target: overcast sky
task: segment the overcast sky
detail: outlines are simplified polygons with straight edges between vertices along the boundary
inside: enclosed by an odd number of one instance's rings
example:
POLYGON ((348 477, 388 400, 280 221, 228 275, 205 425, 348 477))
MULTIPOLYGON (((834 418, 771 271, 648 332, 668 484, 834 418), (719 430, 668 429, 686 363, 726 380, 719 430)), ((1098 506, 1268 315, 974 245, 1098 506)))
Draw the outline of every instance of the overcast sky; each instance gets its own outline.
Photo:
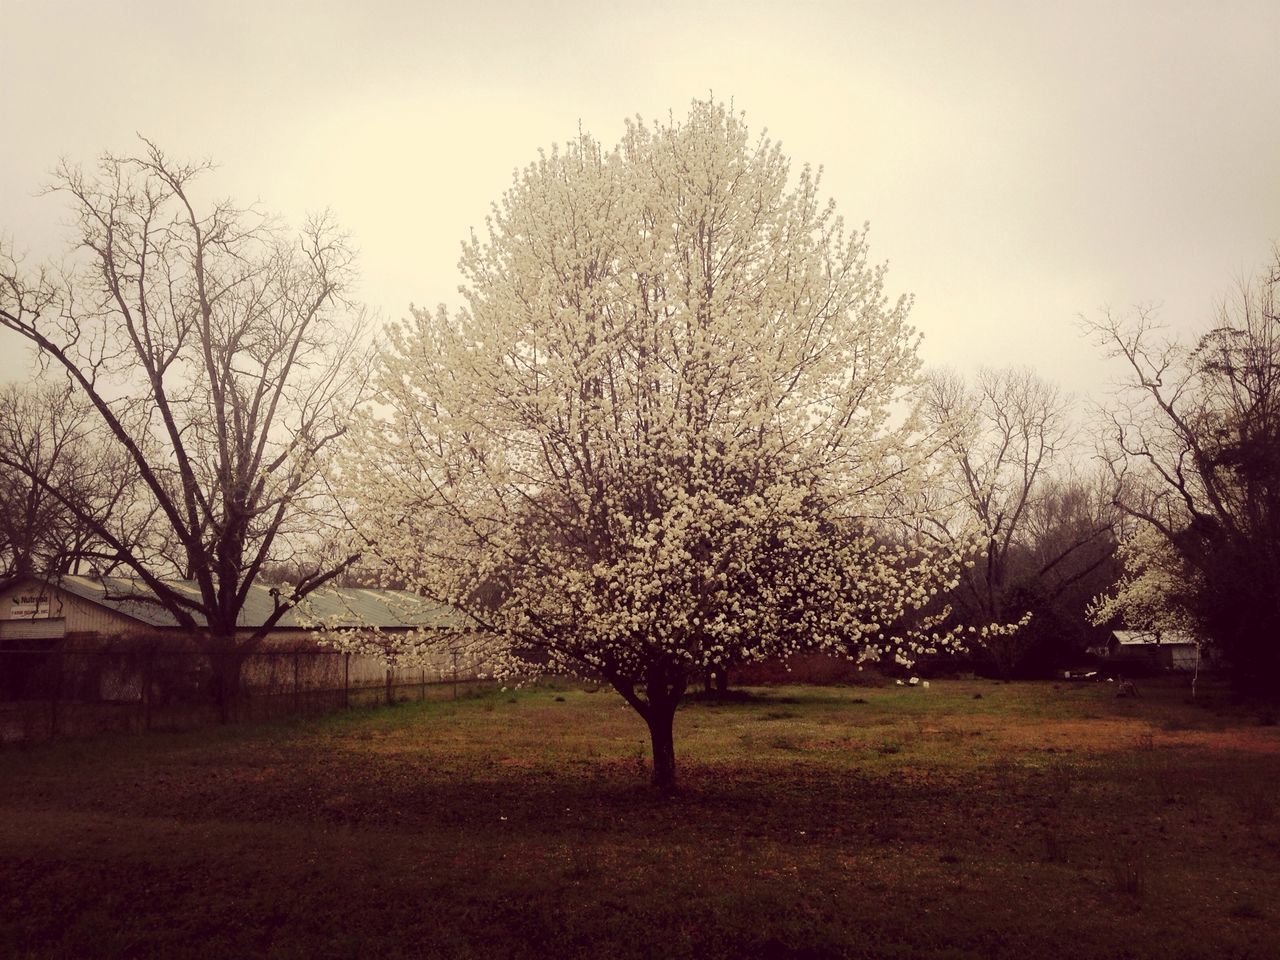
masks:
MULTIPOLYGON (((1077 315, 1157 301, 1168 324, 1188 332, 1203 324, 1235 279, 1262 266, 1280 235, 1280 2, 1250 3, 630 3, 239 2, 208 3, 0 0, 0 229, 36 259, 58 250, 67 213, 57 198, 34 196, 59 157, 89 163, 101 150, 130 151, 137 131, 157 141, 173 156, 215 159, 221 167, 209 191, 261 203, 293 220, 327 206, 352 233, 362 254, 363 296, 386 317, 404 316, 409 304, 456 303, 458 245, 539 147, 570 139, 580 124, 606 143, 617 141, 626 116, 663 117, 711 91, 742 109, 754 130, 766 127, 796 164, 825 165, 825 188, 851 223, 870 220, 872 258, 890 261, 890 290, 915 293, 914 323, 925 334, 924 359, 966 370, 980 364, 1027 363, 1079 394, 1097 393, 1108 376, 1074 325, 1077 315)), ((0 340, 0 380, 23 376, 31 361, 11 340, 0 340)))

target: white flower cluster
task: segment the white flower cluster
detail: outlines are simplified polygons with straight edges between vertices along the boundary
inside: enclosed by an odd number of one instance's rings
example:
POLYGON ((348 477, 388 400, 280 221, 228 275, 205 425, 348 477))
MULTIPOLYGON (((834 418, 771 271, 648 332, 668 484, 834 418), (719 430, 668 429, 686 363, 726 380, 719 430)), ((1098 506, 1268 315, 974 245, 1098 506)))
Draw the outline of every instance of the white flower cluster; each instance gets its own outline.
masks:
POLYGON ((807 168, 788 189, 789 165, 775 144, 751 140, 741 118, 714 103, 696 103, 686 124, 632 126, 612 151, 585 136, 527 167, 494 211, 485 240, 473 239, 463 254, 465 309, 423 312, 389 330, 376 405, 355 433, 350 483, 371 552, 388 577, 464 611, 502 645, 506 673, 535 669, 593 671, 625 690, 662 679, 678 687, 691 671, 818 649, 855 657, 866 650, 909 660, 958 647, 958 630, 940 630, 939 597, 956 584, 965 556, 952 546, 930 550, 889 541, 874 523, 918 481, 917 419, 902 403, 918 374, 917 336, 907 322, 908 299, 885 296, 883 267, 868 265, 863 232, 846 230, 807 168))
POLYGON ((1094 598, 1089 607, 1090 620, 1096 625, 1118 621, 1133 629, 1204 635, 1204 628, 1186 600, 1202 591, 1203 575, 1189 565, 1160 532, 1150 525, 1141 524, 1119 545, 1118 553, 1123 565, 1123 575, 1108 593, 1094 598))

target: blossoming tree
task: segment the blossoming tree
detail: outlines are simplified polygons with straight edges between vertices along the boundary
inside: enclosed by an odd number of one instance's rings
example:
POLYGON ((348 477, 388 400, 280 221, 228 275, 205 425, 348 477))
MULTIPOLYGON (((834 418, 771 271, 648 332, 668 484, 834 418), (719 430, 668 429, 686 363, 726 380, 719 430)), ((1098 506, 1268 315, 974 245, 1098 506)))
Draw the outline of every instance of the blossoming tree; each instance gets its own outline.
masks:
POLYGON ((742 117, 714 102, 695 102, 686 121, 648 126, 634 121, 612 150, 584 135, 520 171, 490 219, 488 233, 463 248, 464 309, 423 311, 391 329, 382 364, 379 405, 367 420, 349 470, 363 501, 365 532, 387 575, 466 612, 503 649, 501 672, 535 668, 604 678, 648 722, 658 786, 674 786, 673 716, 692 675, 717 665, 817 649, 909 656, 953 642, 924 619, 914 631, 894 630, 956 581, 956 551, 920 552, 876 536, 875 520, 889 493, 915 476, 914 421, 902 400, 917 378, 916 334, 907 322, 909 299, 885 296, 883 267, 868 264, 865 231, 847 232, 833 205, 819 200, 819 177, 805 167, 791 184, 788 161, 775 143, 751 138, 742 117))
POLYGON ((1206 627, 1196 608, 1196 596, 1205 590, 1204 578, 1152 525, 1134 527, 1128 538, 1121 542, 1118 552, 1123 566, 1121 575, 1108 591, 1095 597, 1089 608, 1090 619, 1098 626, 1120 621, 1129 628, 1157 633, 1169 632, 1202 637, 1206 627))

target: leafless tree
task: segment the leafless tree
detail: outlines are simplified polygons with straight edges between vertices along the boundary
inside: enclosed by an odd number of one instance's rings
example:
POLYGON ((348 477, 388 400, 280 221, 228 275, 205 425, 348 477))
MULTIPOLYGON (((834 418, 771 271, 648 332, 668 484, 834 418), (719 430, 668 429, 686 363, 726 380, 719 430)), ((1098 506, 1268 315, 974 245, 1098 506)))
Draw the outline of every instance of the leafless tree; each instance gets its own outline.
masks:
POLYGON ((28 384, 9 383, 0 388, 0 503, 0 575, 32 574, 53 575, 78 572, 83 565, 102 559, 101 541, 94 531, 97 526, 112 525, 122 539, 128 537, 131 487, 136 474, 125 459, 105 443, 94 410, 65 383, 39 381, 28 384), (68 508, 52 490, 79 504, 79 515, 68 508), (81 518, 85 514, 94 518, 93 524, 81 518))
POLYGON ((1115 507, 1116 490, 1107 473, 1095 470, 1058 474, 1045 480, 1033 501, 1026 522, 1027 566, 1039 582, 1041 594, 1051 599, 1076 586, 1112 560, 1117 542, 1127 527, 1124 515, 1115 507))
MULTIPOLYGON (((1069 397, 1027 368, 981 369, 970 383, 954 371, 934 371, 927 377, 923 408, 926 423, 943 438, 934 482, 927 490, 924 531, 944 542, 975 538, 981 546, 976 561, 961 581, 960 609, 966 619, 979 624, 1001 625, 1018 621, 1038 603, 1049 601, 1097 568, 1103 561, 1094 548, 1102 541, 1110 553, 1111 520, 1082 486, 1066 480, 1067 453, 1073 440, 1069 397)), ((1000 673, 1010 674, 1032 641, 1032 632, 996 629, 982 642, 1000 673)))
POLYGON ((75 251, 58 270, 24 271, 10 249, 0 249, 0 324, 35 344, 43 365, 63 370, 137 473, 140 510, 152 514, 148 537, 128 538, 84 509, 70 490, 52 482, 39 483, 46 493, 92 530, 114 563, 145 583, 148 597, 208 643, 214 656, 215 693, 226 711, 237 692, 243 661, 291 605, 350 566, 355 556, 329 528, 335 506, 327 485, 329 451, 366 389, 368 352, 364 311, 351 301, 354 253, 327 216, 312 218, 295 234, 256 209, 199 200, 196 185, 210 165, 175 162, 146 140, 138 156, 103 155, 92 174, 64 162, 49 192, 67 197, 75 217, 75 251), (273 613, 253 635, 237 638, 237 618, 264 564, 309 556, 307 570, 290 589, 279 591, 273 613), (167 578, 174 571, 195 584, 184 590, 167 578))

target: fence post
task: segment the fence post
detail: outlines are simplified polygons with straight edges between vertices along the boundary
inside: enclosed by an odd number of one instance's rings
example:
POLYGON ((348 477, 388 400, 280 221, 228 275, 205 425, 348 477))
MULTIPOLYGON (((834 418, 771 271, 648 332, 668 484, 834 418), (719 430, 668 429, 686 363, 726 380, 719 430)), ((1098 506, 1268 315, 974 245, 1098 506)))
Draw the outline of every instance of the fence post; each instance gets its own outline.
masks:
POLYGON ((390 706, 393 702, 392 693, 393 670, 389 665, 386 669, 385 682, 385 699, 386 705, 390 706))

